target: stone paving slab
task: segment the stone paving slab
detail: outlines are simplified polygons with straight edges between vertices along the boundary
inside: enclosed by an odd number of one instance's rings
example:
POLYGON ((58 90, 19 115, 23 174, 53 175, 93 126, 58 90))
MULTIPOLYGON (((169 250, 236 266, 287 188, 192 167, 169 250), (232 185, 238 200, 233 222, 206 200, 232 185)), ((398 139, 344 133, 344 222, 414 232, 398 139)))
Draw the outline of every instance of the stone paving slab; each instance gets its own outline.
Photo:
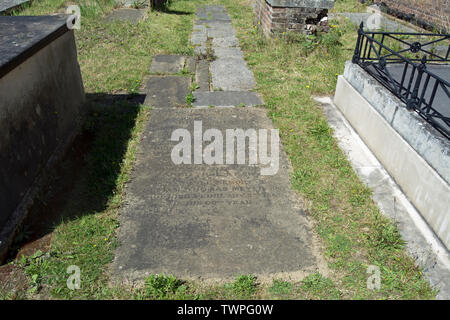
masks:
POLYGON ((253 74, 247 67, 245 62, 243 59, 231 58, 224 58, 222 59, 218 59, 212 62, 210 66, 213 89, 220 89, 226 91, 241 91, 252 90, 256 85, 253 74))
POLYGON ((186 97, 190 91, 191 81, 190 77, 174 76, 152 76, 147 80, 146 87, 146 93, 147 95, 144 104, 156 108, 173 108, 182 105, 186 105, 186 97))
POLYGON ((196 61, 194 57, 189 57, 186 59, 186 63, 185 65, 187 69, 190 73, 195 73, 196 71, 196 61))
POLYGON ((232 23, 222 23, 218 24, 213 24, 209 25, 206 29, 207 31, 208 37, 214 38, 218 38, 231 37, 231 36, 235 37, 235 32, 231 24, 232 23))
POLYGON ((247 91, 215 91, 213 92, 194 92, 194 97, 195 99, 192 105, 195 107, 207 107, 211 106, 220 107, 238 107, 243 105, 248 107, 255 106, 259 106, 263 105, 263 102, 259 96, 255 93, 247 91))
POLYGON ((198 86, 197 91, 210 91, 210 79, 209 66, 209 62, 206 60, 202 60, 198 61, 198 66, 196 71, 195 80, 198 86))
POLYGON ((203 45, 206 43, 207 39, 207 34, 205 33, 193 33, 191 37, 191 43, 194 45, 203 45))
POLYGON ((234 58, 243 59, 243 52, 238 48, 231 47, 233 48, 214 47, 216 48, 213 48, 214 55, 219 59, 228 58, 234 58))
POLYGON ((133 24, 138 24, 145 16, 146 10, 144 9, 121 8, 120 8, 115 10, 105 18, 106 23, 107 22, 129 22, 133 24))
POLYGON ((233 47, 239 47, 239 42, 235 35, 234 37, 233 35, 231 36, 222 37, 218 38, 214 38, 212 42, 212 46, 213 48, 218 47, 226 47, 224 48, 233 47))
POLYGON ((198 19, 207 23, 210 21, 223 21, 227 22, 231 21, 231 19, 224 8, 220 6, 206 6, 206 7, 198 9, 196 15, 198 19))
POLYGON ((196 278, 221 279, 232 278, 239 274, 254 274, 260 276, 271 276, 283 273, 301 277, 320 268, 320 258, 314 246, 313 236, 307 216, 303 210, 297 194, 292 190, 289 175, 291 169, 284 150, 280 150, 280 167, 277 174, 263 177, 260 173, 260 166, 238 165, 175 165, 171 159, 172 148, 179 143, 171 141, 172 131, 182 128, 193 134, 194 121, 202 121, 203 130, 214 128, 224 133, 226 129, 271 129, 272 125, 264 109, 250 108, 226 108, 222 109, 153 109, 137 152, 135 166, 126 190, 125 205, 120 209, 118 237, 119 243, 112 269, 118 280, 138 280, 149 274, 172 274, 185 279, 196 278))
POLYGON ((198 46, 195 46, 194 49, 194 53, 198 55, 205 55, 207 54, 207 50, 206 46, 202 45, 198 46))
POLYGON ((184 68, 186 60, 186 56, 176 55, 157 55, 153 57, 150 69, 150 73, 173 74, 180 72, 184 68))

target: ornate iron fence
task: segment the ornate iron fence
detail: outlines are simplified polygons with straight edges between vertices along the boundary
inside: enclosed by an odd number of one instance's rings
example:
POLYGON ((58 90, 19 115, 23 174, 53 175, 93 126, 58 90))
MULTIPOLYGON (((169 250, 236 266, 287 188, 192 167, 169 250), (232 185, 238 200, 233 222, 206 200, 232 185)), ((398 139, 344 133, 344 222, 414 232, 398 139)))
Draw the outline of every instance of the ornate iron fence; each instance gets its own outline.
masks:
POLYGON ((450 140, 450 83, 434 72, 430 71, 431 65, 434 69, 438 68, 450 73, 449 57, 450 53, 449 34, 384 32, 365 31, 362 22, 358 31, 358 38, 352 62, 359 65, 395 95, 405 103, 408 110, 413 110, 450 140), (440 49, 444 53, 438 53, 431 47, 441 43, 440 49), (394 69, 401 71, 399 77, 394 75, 394 69), (439 95, 439 106, 435 101, 439 95), (413 41, 408 40, 412 37, 413 41))

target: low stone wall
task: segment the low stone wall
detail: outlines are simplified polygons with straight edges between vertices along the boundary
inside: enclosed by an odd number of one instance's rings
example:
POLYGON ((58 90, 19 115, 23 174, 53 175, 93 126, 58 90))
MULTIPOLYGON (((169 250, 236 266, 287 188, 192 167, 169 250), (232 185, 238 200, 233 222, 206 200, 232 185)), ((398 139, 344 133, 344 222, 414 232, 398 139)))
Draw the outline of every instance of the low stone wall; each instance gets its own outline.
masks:
POLYGON ((334 5, 334 1, 328 0, 256 0, 255 11, 256 22, 261 25, 264 34, 270 36, 275 34, 279 34, 284 32, 293 31, 310 34, 317 30, 322 31, 327 31, 329 27, 327 19, 328 12, 334 5))
POLYGON ((445 246, 450 249, 450 192, 450 143, 414 112, 408 111, 403 103, 355 63, 347 62, 344 75, 339 77, 334 102, 355 130, 398 184, 445 246))
POLYGON ((51 17, 0 17, 0 260, 4 255, 17 227, 27 214, 27 208, 33 198, 33 194, 40 179, 57 153, 62 152, 76 131, 82 114, 85 97, 79 66, 77 60, 77 53, 73 31, 67 29, 65 18, 51 17))

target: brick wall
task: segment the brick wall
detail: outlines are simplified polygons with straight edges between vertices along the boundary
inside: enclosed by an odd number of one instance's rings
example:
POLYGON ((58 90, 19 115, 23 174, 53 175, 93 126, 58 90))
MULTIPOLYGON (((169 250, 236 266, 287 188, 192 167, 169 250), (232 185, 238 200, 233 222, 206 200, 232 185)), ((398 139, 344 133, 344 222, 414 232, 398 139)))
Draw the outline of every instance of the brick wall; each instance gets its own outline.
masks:
POLYGON ((374 3, 380 4, 384 3, 388 9, 388 13, 403 19, 417 24, 426 29, 435 29, 446 32, 450 32, 450 0, 375 0, 374 3))
POLYGON ((317 30, 322 31, 328 31, 328 22, 324 21, 320 22, 320 20, 328 15, 328 9, 318 8, 292 7, 274 7, 265 0, 256 0, 255 7, 255 15, 256 23, 258 23, 265 34, 270 36, 279 33, 290 31, 295 31, 310 34, 317 30))

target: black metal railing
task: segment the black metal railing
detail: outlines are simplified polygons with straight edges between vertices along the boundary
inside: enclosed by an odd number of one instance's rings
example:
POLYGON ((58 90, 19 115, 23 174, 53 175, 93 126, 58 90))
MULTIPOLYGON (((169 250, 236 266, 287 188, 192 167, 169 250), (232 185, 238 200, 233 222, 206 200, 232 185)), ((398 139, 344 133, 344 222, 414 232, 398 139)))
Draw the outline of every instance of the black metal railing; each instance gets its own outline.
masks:
POLYGON ((362 22, 358 31, 358 39, 352 61, 360 66, 405 103, 408 110, 413 110, 450 140, 450 83, 442 77, 442 73, 447 76, 450 72, 449 57, 450 53, 449 34, 433 34, 365 31, 362 22), (437 44, 441 50, 435 50, 437 44))

